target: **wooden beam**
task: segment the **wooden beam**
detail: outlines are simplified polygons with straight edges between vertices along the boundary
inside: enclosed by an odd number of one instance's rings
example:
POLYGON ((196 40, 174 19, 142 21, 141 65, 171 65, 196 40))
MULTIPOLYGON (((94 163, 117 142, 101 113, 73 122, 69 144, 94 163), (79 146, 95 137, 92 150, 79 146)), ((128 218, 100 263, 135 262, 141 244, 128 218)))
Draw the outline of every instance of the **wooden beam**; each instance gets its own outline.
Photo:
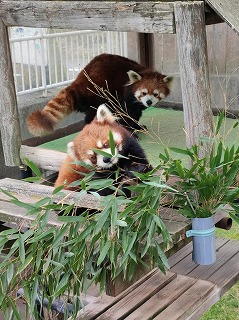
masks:
POLYGON ((160 32, 167 33, 174 33, 173 2, 167 2, 149 1, 145 2, 131 1, 12 1, 6 0, 0 2, 0 15, 7 26, 19 26, 52 28, 64 28, 81 30, 89 29, 93 30, 114 31, 130 31, 148 33, 156 33, 160 32))
MULTIPOLYGON (((200 1, 194 2, 175 2, 175 16, 180 69, 184 115, 185 128, 186 132, 186 144, 189 147, 196 143, 199 143, 200 139, 204 137, 209 138, 213 136, 213 129, 212 112, 210 104, 210 90, 208 68, 207 50, 204 11, 204 2, 200 1)), ((210 147, 209 144, 204 145, 207 152, 210 147)))
POLYGON ((17 105, 12 66, 9 44, 8 32, 6 27, 2 20, 0 19, 0 85, 1 90, 0 91, 0 124, 2 144, 6 166, 17 166, 21 165, 19 153, 21 142, 20 128, 17 105))
POLYGON ((223 0, 225 1, 217 0, 206 0, 206 2, 231 28, 238 34, 239 34, 239 5, 238 1, 232 0, 223 0))
POLYGON ((25 158, 26 158, 34 162, 39 168, 52 171, 59 171, 60 167, 62 163, 66 157, 67 154, 63 152, 52 150, 36 147, 31 147, 24 145, 22 145, 20 149, 20 156, 23 163, 25 163, 25 158))

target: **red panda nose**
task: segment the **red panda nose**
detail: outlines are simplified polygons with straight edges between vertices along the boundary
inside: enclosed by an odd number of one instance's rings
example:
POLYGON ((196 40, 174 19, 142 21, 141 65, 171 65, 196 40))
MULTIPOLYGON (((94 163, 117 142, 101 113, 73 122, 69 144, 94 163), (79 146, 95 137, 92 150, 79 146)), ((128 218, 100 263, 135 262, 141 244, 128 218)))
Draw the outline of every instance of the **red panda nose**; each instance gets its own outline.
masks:
POLYGON ((147 100, 146 103, 149 107, 150 106, 152 105, 152 101, 151 100, 147 100))
POLYGON ((103 157, 103 161, 104 163, 108 163, 111 162, 111 158, 107 157, 103 157))

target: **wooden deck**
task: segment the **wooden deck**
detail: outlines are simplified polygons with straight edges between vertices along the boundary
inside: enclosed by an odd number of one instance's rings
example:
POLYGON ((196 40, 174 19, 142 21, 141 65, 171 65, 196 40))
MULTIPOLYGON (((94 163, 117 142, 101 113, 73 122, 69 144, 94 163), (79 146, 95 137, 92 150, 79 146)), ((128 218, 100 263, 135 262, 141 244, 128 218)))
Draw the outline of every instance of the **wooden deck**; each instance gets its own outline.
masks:
POLYGON ((135 319, 142 320, 163 320, 167 319, 174 320, 196 320, 216 302, 220 299, 223 294, 239 280, 239 245, 238 241, 219 239, 216 240, 217 252, 217 260, 215 264, 208 266, 200 266, 192 261, 192 244, 190 243, 168 259, 171 266, 170 272, 164 275, 157 269, 153 270, 119 295, 111 300, 104 298, 86 306, 84 311, 80 311, 77 320, 88 320, 92 319, 101 320, 115 320, 124 319, 131 320, 135 319))

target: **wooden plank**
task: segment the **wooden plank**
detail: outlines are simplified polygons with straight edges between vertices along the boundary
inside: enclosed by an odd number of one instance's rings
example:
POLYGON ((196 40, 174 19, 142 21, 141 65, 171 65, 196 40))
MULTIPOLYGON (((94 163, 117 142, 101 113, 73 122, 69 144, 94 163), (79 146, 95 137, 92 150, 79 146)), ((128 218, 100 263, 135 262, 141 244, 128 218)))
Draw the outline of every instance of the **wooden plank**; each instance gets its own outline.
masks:
POLYGON ((206 0, 206 3, 215 10, 216 13, 224 19, 233 30, 239 34, 239 2, 234 0, 223 0, 225 1, 217 0, 206 0))
MULTIPOLYGON (((86 306, 85 310, 80 310, 78 313, 76 320, 87 320, 94 319, 108 309, 113 306, 116 302, 120 301, 123 297, 131 293, 132 292, 143 283, 154 275, 159 273, 157 272, 159 272, 158 268, 155 268, 152 270, 144 276, 134 283, 121 293, 115 297, 114 298, 110 303, 101 307, 99 305, 96 310, 93 306, 86 306)), ((71 319, 72 318, 68 319, 71 320, 71 319)))
MULTIPOLYGON (((18 207, 12 203, 8 203, 6 202, 0 201, 0 221, 9 223, 14 224, 18 227, 21 228, 29 228, 34 220, 35 220, 35 215, 29 215, 27 214, 27 210, 24 208, 18 207)), ((58 221, 57 222, 57 218, 56 214, 52 213, 48 222, 49 227, 50 226, 54 226, 58 227, 62 225, 62 223, 58 221)))
POLYGON ((142 305, 133 312, 127 317, 125 319, 129 320, 138 319, 151 319, 168 307, 171 303, 177 299, 193 285, 196 281, 196 279, 185 277, 186 276, 177 275, 177 278, 176 278, 154 295, 142 305))
MULTIPOLYGON (((184 275, 187 275, 199 266, 193 261, 192 260, 192 242, 185 247, 186 248, 181 249, 178 253, 170 259, 169 258, 169 263, 171 267, 171 271, 184 275), (184 254, 185 251, 185 256, 184 254), (176 260, 175 257, 175 256, 176 256, 176 260)), ((217 250, 222 246, 224 245, 226 241, 230 241, 228 240, 220 239, 216 239, 216 250, 217 250)))
POLYGON ((223 281, 223 275, 221 275, 221 271, 224 265, 226 264, 230 264, 229 262, 231 258, 238 254, 239 250, 239 245, 238 241, 230 241, 228 238, 227 240, 223 239, 225 242, 224 244, 220 246, 217 250, 217 258, 215 263, 211 265, 206 266, 198 265, 196 269, 192 270, 192 272, 188 273, 188 276, 190 276, 201 279, 211 281, 212 283, 212 277, 211 279, 212 275, 215 282, 216 280, 217 285, 221 287, 220 282, 223 281))
POLYGON ((129 294, 125 296, 118 302, 113 306, 106 311, 103 315, 97 317, 97 320, 103 320, 107 319, 116 320, 123 318, 127 316, 139 306, 141 305, 164 287, 174 279, 176 278, 176 274, 169 272, 164 276, 160 271, 155 274, 129 294))
POLYGON ((197 280, 195 284, 193 285, 177 299, 162 312, 157 316, 153 319, 156 320, 168 319, 173 320, 184 319, 188 319, 193 310, 197 308, 202 302, 207 300, 209 295, 211 294, 214 288, 213 284, 206 281, 201 280, 197 280))
POLYGON ((173 2, 144 1, 140 2, 136 1, 12 1, 6 0, 0 2, 0 15, 6 25, 11 26, 41 27, 48 28, 62 28, 82 30, 90 29, 92 30, 115 31, 130 31, 146 33, 156 33, 160 32, 167 33, 174 33, 173 2))
POLYGON ((59 171, 60 167, 67 155, 66 153, 58 151, 52 150, 36 147, 31 147, 24 145, 22 145, 20 149, 20 156, 23 163, 25 163, 25 158, 26 158, 34 162, 39 168, 47 170, 55 171, 59 171))
MULTIPOLYGON (((184 112, 184 119, 186 135, 186 142, 188 147, 199 143, 201 137, 211 137, 213 133, 212 113, 210 103, 210 91, 208 69, 207 50, 205 26, 204 11, 204 2, 200 1, 194 2, 175 2, 174 6, 179 56, 180 70, 182 89, 182 93, 184 112)), ((200 151, 207 152, 210 150, 210 146, 205 143, 204 148, 200 151)))
POLYGON ((33 196, 41 198, 46 197, 52 197, 53 201, 56 202, 66 203, 70 204, 74 203, 76 206, 83 207, 91 209, 100 209, 100 200, 93 196, 89 194, 79 197, 79 193, 67 190, 62 190, 61 195, 57 195, 51 196, 54 189, 53 187, 34 183, 34 184, 26 182, 20 180, 16 180, 8 178, 0 179, 0 187, 9 192, 13 193, 13 195, 24 195, 29 197, 33 196))
POLYGON ((10 51, 8 34, 7 29, 1 18, 0 20, 0 86, 1 90, 0 91, 0 125, 2 144, 6 166, 17 166, 21 165, 21 161, 19 155, 19 151, 21 143, 20 127, 17 106, 17 102, 15 90, 13 74, 10 51))

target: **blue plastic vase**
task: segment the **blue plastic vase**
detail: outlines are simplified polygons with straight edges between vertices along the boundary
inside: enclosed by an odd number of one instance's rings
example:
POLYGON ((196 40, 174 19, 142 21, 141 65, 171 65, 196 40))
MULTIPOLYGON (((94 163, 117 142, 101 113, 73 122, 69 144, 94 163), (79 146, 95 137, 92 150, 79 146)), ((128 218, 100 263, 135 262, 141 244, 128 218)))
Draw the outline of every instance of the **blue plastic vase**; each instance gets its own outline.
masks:
POLYGON ((216 259, 215 235, 215 229, 213 216, 208 218, 192 218, 192 227, 191 234, 193 238, 193 249, 192 258, 195 263, 202 265, 209 265, 215 263, 216 259))

